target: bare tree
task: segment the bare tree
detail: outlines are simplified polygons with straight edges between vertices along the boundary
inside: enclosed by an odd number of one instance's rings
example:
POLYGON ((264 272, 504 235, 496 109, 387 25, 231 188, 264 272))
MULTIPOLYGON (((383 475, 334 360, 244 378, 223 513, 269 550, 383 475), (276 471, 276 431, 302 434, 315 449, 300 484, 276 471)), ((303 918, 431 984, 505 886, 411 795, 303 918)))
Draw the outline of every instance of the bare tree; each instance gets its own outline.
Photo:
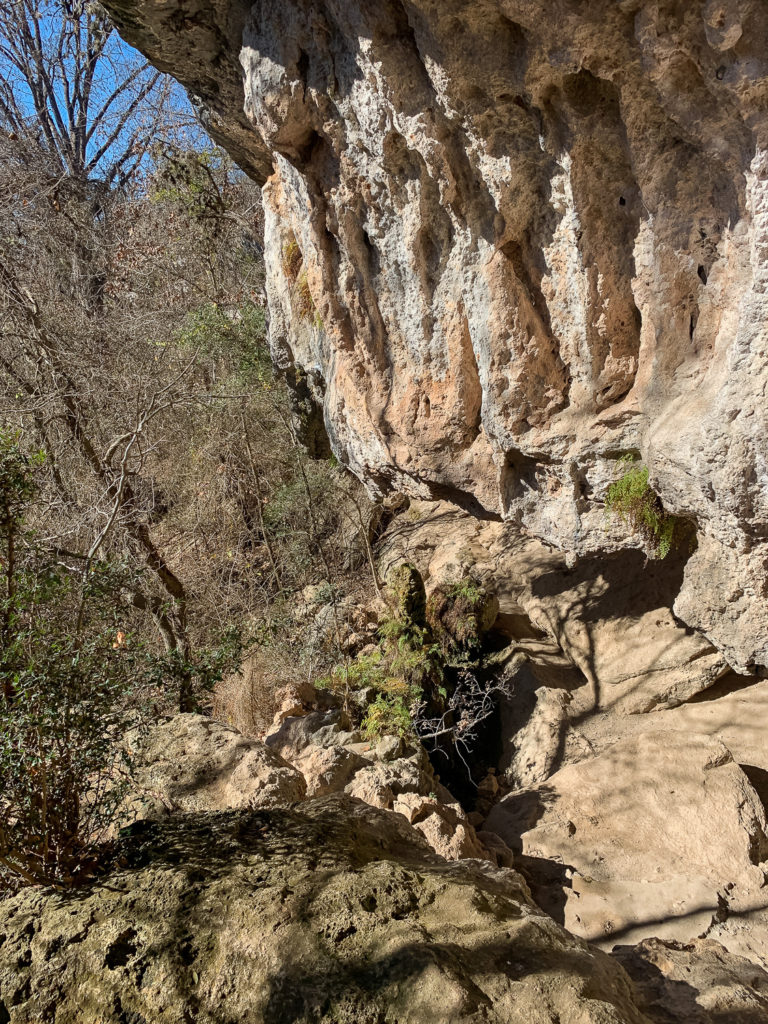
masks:
POLYGON ((502 672, 481 680, 472 670, 465 669, 458 672, 457 682, 439 715, 427 716, 427 702, 423 701, 413 711, 414 728, 420 740, 435 752, 449 759, 449 751, 454 751, 465 767, 469 779, 474 785, 470 765, 474 751, 477 746, 482 724, 496 712, 500 699, 513 697, 515 676, 527 660, 527 654, 518 651, 512 655, 511 660, 502 672), (447 740, 447 748, 443 745, 447 740))
MULTIPOLYGON (((366 502, 328 463, 308 463, 291 430, 285 388, 274 378, 265 342, 258 188, 210 145, 190 151, 173 144, 177 136, 187 137, 186 116, 164 80, 120 42, 98 6, 74 0, 0 0, 0 207, 0 423, 23 431, 24 445, 45 450, 34 528, 73 579, 83 580, 120 567, 119 631, 137 631, 153 650, 165 650, 166 684, 175 681, 182 710, 193 707, 192 678, 234 623, 268 638, 279 633, 294 656, 297 636, 292 595, 323 580, 334 595, 348 576, 355 587, 369 546, 342 536, 339 516, 363 528, 366 502)), ((83 617, 83 600, 73 614, 72 627, 83 617)))
POLYGON ((59 174, 83 185, 96 180, 106 187, 124 184, 141 164, 156 136, 158 125, 157 112, 179 95, 170 78, 159 73, 120 40, 102 7, 86 0, 0 0, 0 119, 7 132, 34 140, 46 153, 59 174))

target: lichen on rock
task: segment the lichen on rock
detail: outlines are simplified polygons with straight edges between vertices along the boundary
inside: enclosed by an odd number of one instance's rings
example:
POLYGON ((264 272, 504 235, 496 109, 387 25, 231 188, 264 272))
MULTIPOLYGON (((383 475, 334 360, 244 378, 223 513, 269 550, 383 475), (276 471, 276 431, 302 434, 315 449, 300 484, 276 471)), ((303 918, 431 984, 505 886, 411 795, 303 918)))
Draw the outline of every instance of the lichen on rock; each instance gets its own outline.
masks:
POLYGON ((533 906, 521 876, 473 861, 447 865, 403 816, 373 809, 347 796, 308 800, 297 809, 188 814, 165 822, 138 823, 122 841, 119 867, 89 890, 66 895, 30 889, 0 904, 0 1017, 19 1024, 124 1024, 127 1020, 155 1024, 268 1022, 272 1024, 328 1024, 460 1022, 644 1024, 626 974, 610 958, 574 938, 533 906))

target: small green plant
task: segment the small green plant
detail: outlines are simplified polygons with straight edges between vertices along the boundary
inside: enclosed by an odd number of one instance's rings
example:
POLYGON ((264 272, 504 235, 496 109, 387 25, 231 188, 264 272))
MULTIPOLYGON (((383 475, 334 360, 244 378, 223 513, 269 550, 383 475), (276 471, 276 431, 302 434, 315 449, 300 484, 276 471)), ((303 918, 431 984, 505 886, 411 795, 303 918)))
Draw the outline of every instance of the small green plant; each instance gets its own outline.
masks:
POLYGON ((403 680, 410 688, 420 691, 433 691, 444 679, 444 662, 440 646, 432 642, 431 633, 425 628, 411 628, 407 634, 401 635, 397 641, 384 642, 384 649, 388 660, 391 674, 403 680))
POLYGON ((363 719, 363 729, 384 727, 390 719, 395 723, 406 714, 410 724, 409 707, 422 703, 426 695, 435 700, 445 698, 443 654, 423 616, 425 601, 423 582, 415 567, 405 564, 394 571, 390 577, 389 590, 392 601, 391 614, 383 618, 379 625, 379 642, 374 650, 355 659, 335 666, 328 675, 316 683, 318 687, 345 696, 356 690, 372 688, 378 695, 363 719))
POLYGON ((410 733, 413 728, 412 720, 409 708, 403 696, 399 695, 389 697, 383 694, 379 694, 367 710, 362 723, 362 731, 365 738, 370 741, 375 740, 385 735, 395 735, 403 737, 410 733))
POLYGON ((649 485, 648 468, 634 462, 634 458, 630 453, 619 459, 619 466, 626 468, 620 477, 608 488, 605 505, 607 514, 617 516, 635 532, 641 536, 655 558, 664 559, 677 541, 683 525, 680 519, 666 512, 659 497, 649 485))
POLYGON ((485 592, 481 584, 471 577, 452 583, 448 589, 448 597, 455 599, 462 599, 471 604, 476 604, 485 597, 485 592))
POLYGON ((360 656, 347 664, 340 664, 333 667, 328 675, 315 681, 315 686, 319 689, 328 690, 333 693, 342 694, 346 692, 370 688, 382 691, 387 687, 387 673, 381 652, 378 648, 369 654, 360 656))

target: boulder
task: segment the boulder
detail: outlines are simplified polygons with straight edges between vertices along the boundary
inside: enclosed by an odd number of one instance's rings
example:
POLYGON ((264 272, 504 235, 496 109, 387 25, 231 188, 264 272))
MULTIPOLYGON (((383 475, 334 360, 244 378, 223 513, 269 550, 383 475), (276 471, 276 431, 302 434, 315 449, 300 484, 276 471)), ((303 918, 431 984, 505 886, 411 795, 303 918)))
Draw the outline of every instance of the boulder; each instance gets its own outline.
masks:
POLYGON ((278 729, 284 720, 289 717, 303 717, 327 702, 329 695, 318 690, 310 683, 306 681, 288 684, 276 690, 273 698, 276 709, 271 731, 278 729))
POLYGON ((515 864, 515 860, 513 852, 501 838, 495 833, 485 829, 482 829, 476 832, 477 838, 487 852, 489 858, 500 867, 514 868, 515 864))
POLYGON ((474 830, 462 813, 458 812, 450 805, 435 804, 431 813, 417 819, 413 826, 422 833, 433 850, 448 860, 458 860, 468 858, 477 858, 496 862, 495 858, 490 856, 488 851, 478 839, 474 830))
POLYGON ((198 714, 179 714, 153 727, 144 735, 134 734, 136 790, 130 800, 130 813, 136 816, 149 816, 177 811, 195 811, 284 806, 302 799, 306 791, 305 777, 274 751, 258 740, 246 737, 233 728, 198 714))
POLYGON ((393 809, 395 797, 393 791, 380 773, 369 769, 361 771, 345 788, 345 792, 373 807, 384 809, 393 809))
POLYGON ((374 749, 373 753, 378 760, 386 762, 398 759, 406 754, 406 744, 402 737, 390 735, 385 735, 379 740, 374 749))
POLYGON ((636 1005, 630 980, 618 963, 563 930, 532 904, 521 876, 474 861, 447 864, 402 817, 377 810, 338 794, 287 809, 190 814, 160 822, 138 822, 120 841, 115 869, 86 889, 70 893, 30 888, 0 903, 0 1018, 13 1024, 257 1024, 436 1024, 649 1024, 636 1005))
POLYGON ((768 889, 764 888, 768 866, 768 829, 764 808, 750 781, 720 741, 703 735, 676 736, 673 743, 667 733, 646 733, 616 743, 600 755, 561 769, 539 786, 507 795, 490 813, 486 825, 516 851, 534 883, 536 897, 573 932, 608 946, 652 936, 683 941, 701 935, 744 905, 768 907, 768 889))
POLYGON ((392 809, 395 796, 403 794, 417 794, 424 797, 436 793, 436 782, 427 756, 423 748, 419 747, 418 752, 414 756, 397 758, 387 762, 377 762, 359 771, 345 789, 347 793, 377 807, 392 809))
POLYGON ((323 796, 342 791, 356 773, 371 764, 370 760, 343 746, 320 747, 310 744, 293 760, 293 765, 301 771, 306 781, 308 796, 323 796))
POLYGON ((515 676, 513 694, 509 697, 503 697, 500 702, 500 728, 502 739, 502 754, 499 767, 508 783, 516 788, 526 788, 546 780, 556 767, 568 732, 569 707, 572 697, 566 688, 542 686, 532 666, 526 664, 515 676))
POLYGON ((274 729, 264 737, 265 744, 288 760, 292 760, 310 745, 321 747, 342 745, 360 739, 359 735, 349 731, 349 718, 343 710, 337 708, 326 711, 318 711, 298 716, 288 716, 274 729))
POLYGON ((416 793, 404 793, 394 798, 393 810, 401 814, 422 833, 433 850, 448 860, 471 858, 489 859, 494 863, 498 862, 478 840, 475 831, 461 807, 456 803, 445 804, 429 797, 423 797, 416 793))
POLYGON ((696 939, 688 943, 647 939, 634 948, 626 946, 616 949, 614 956, 628 972, 634 984, 638 1002, 648 1016, 665 1024, 706 1024, 714 1019, 722 1024, 764 1024, 768 1019, 768 972, 757 968, 753 962, 728 952, 721 944, 710 939, 696 939))

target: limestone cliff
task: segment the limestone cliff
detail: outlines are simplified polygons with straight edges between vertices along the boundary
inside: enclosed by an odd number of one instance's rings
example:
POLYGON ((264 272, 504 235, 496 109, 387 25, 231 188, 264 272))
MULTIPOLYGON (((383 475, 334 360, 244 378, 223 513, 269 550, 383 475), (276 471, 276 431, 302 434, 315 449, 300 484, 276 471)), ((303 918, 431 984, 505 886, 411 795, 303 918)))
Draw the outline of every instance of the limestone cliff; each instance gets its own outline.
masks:
POLYGON ((623 453, 639 452, 667 509, 694 522, 699 537, 674 608, 683 621, 707 634, 738 670, 768 665, 768 639, 763 608, 768 582, 768 474, 764 394, 768 377, 768 6, 761 0, 261 0, 252 5, 234 0, 110 0, 106 4, 126 37, 202 99, 212 132, 264 186, 269 303, 274 354, 321 402, 335 453, 374 489, 402 488, 418 496, 447 497, 484 516, 514 519, 544 540, 577 555, 639 543, 604 516, 603 499, 623 453))

